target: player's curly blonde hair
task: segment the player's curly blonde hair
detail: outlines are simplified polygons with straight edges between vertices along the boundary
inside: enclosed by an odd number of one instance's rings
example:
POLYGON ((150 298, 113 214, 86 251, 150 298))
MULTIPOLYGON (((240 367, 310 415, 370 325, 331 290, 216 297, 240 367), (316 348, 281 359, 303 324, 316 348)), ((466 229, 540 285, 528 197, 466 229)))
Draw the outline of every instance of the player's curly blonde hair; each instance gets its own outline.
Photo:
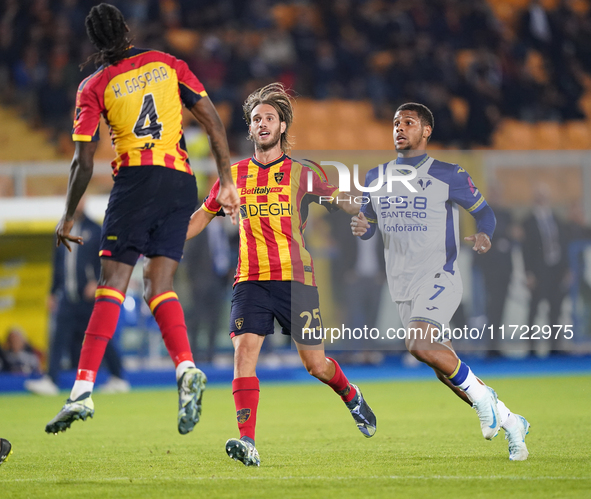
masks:
MULTIPOLYGON (((292 98, 288 93, 283 84, 275 82, 261 88, 250 94, 245 101, 243 105, 244 117, 249 128, 251 124, 251 115, 254 108, 261 104, 270 104, 277 112, 281 121, 286 123, 286 129, 281 135, 281 148, 284 153, 288 153, 292 146, 288 131, 293 121, 293 115, 292 98)), ((249 131, 249 140, 253 140, 249 131)))

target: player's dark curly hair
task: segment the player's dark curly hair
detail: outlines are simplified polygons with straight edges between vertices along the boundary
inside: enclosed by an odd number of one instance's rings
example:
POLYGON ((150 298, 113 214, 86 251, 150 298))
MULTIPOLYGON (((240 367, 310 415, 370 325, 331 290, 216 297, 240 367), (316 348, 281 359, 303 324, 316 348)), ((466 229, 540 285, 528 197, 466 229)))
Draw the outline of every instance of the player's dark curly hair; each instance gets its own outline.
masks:
MULTIPOLYGON (((288 132, 293 120, 293 113, 292 98, 288 93, 283 84, 276 82, 265 86, 250 94, 245 101, 243 105, 244 117, 247 124, 250 128, 251 122, 251 115, 254 108, 261 104, 270 104, 277 112, 281 121, 286 123, 286 129, 281 135, 281 148, 284 153, 288 153, 292 146, 288 132)), ((253 140, 249 132, 248 140, 253 140)))
POLYGON ((129 30, 125 22, 124 16, 115 6, 105 3, 101 3, 91 9, 85 20, 86 31, 91 42, 98 51, 94 54, 85 62, 83 66, 87 64, 90 60, 94 60, 96 65, 116 64, 125 57, 130 44, 130 40, 128 36, 129 30))
MULTIPOLYGON (((424 105, 419 103, 415 103, 411 102, 400 105, 396 111, 395 114, 402 110, 415 111, 419 118, 420 122, 424 125, 429 125, 433 131, 434 127, 434 117, 431 111, 428 107, 424 105)), ((431 136, 427 139, 430 140, 431 136)))

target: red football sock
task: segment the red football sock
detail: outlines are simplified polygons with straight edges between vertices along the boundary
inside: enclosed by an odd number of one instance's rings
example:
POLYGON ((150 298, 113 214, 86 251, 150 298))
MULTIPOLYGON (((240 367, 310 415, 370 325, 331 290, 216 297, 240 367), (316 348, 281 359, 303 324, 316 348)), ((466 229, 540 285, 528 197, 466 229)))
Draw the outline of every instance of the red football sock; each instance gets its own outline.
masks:
POLYGON ((234 399, 235 403, 237 420, 241 438, 245 436, 249 438, 254 442, 255 438, 256 417, 260 391, 258 378, 255 376, 253 377, 243 377, 234 379, 232 385, 234 399))
POLYGON ((176 366, 181 362, 186 361, 193 361, 193 358, 187 334, 187 330, 184 317, 184 314, 176 293, 172 291, 167 291, 151 298, 148 303, 150 308, 161 331, 163 340, 171 358, 176 366))
POLYGON ((117 324, 120 312, 121 305, 124 301, 125 295, 115 288, 100 286, 96 290, 94 308, 85 333, 85 337, 81 352, 76 379, 94 382, 104 354, 108 341, 113 337, 117 324))
POLYGON ((353 386, 349 382, 336 360, 330 358, 326 358, 331 361, 332 361, 335 367, 335 374, 331 380, 325 383, 331 387, 337 394, 341 396, 342 400, 346 403, 351 401, 355 396, 357 392, 353 386))

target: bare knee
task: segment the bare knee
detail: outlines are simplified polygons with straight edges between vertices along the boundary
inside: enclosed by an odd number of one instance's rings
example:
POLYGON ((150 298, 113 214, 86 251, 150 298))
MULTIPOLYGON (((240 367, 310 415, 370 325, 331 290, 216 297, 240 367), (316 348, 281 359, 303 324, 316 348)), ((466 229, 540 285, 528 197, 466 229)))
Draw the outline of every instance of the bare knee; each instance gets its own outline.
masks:
POLYGON ((326 372, 328 369, 326 359, 318 360, 307 362, 304 365, 309 374, 314 377, 321 379, 326 377, 326 372))
POLYGON ((148 258, 144 266, 144 299, 147 303, 154 297, 159 295, 165 292, 173 290, 173 282, 174 276, 178 263, 165 257, 148 258))
POLYGON ((234 378, 256 376, 256 367, 260 350, 264 337, 260 337, 247 333, 246 335, 234 337, 233 341, 234 347, 234 378))
POLYGON ((145 276, 144 281, 144 292, 143 297, 145 302, 149 304, 150 300, 157 296, 167 292, 173 291, 172 282, 157 282, 145 276))

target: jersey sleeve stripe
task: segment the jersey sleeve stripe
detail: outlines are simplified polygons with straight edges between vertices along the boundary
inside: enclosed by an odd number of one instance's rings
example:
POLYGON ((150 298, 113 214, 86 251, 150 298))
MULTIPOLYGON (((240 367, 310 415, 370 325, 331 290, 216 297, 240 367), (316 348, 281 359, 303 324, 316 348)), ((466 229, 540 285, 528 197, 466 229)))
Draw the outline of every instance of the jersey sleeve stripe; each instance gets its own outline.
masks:
POLYGON ((484 201, 484 197, 482 195, 479 200, 471 207, 466 210, 470 213, 474 211, 481 206, 484 201))
POLYGON ((205 203, 203 203, 201 207, 202 209, 208 213, 216 215, 217 213, 216 211, 210 210, 210 209, 206 207, 205 203))
POLYGON ((201 96, 199 97, 204 97, 208 95, 206 91, 205 90, 201 91, 199 91, 193 88, 186 83, 181 81, 180 80, 179 84, 182 85, 195 94, 201 96))
POLYGON ((93 138, 93 136, 87 135, 77 134, 73 134, 72 137, 73 141, 82 142, 91 142, 93 138))

